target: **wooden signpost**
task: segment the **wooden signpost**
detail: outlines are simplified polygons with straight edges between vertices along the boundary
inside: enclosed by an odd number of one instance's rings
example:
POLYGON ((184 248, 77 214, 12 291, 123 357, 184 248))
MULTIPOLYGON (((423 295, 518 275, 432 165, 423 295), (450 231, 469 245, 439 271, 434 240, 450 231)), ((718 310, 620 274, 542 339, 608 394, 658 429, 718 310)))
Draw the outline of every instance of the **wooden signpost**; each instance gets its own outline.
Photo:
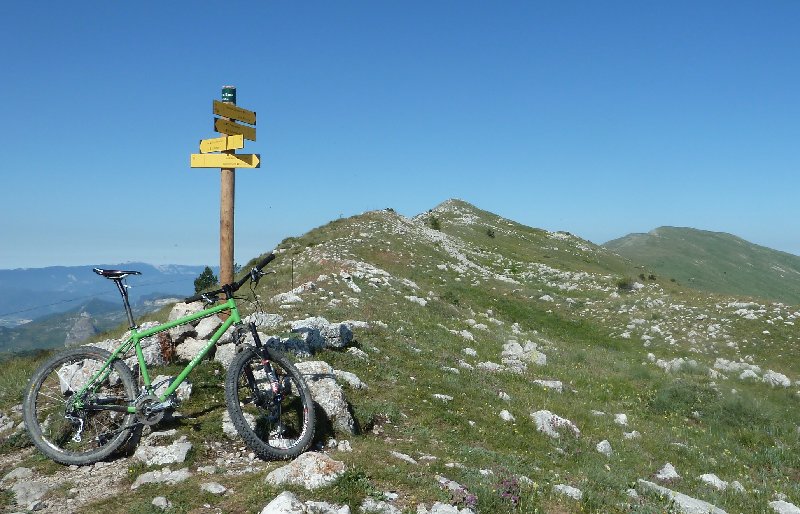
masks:
POLYGON ((234 279, 234 214, 235 192, 235 168, 260 168, 260 154, 236 154, 235 150, 244 148, 244 140, 256 141, 256 113, 236 106, 236 88, 232 86, 222 86, 222 101, 213 100, 212 113, 222 118, 214 118, 214 130, 224 136, 200 141, 199 150, 202 153, 190 155, 190 168, 220 168, 221 176, 220 217, 220 284, 232 283, 234 279), (243 125, 237 121, 253 126, 243 125))

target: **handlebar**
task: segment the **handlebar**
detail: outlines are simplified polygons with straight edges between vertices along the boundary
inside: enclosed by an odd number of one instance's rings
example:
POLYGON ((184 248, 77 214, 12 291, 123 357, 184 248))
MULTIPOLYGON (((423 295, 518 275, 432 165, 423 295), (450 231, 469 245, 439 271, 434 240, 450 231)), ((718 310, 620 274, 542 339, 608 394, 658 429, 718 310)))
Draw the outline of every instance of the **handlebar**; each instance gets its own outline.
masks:
POLYGON ((190 303, 201 300, 213 300, 218 294, 225 293, 227 289, 232 294, 240 288, 249 280, 255 281, 259 278, 261 270, 275 258, 275 253, 271 253, 260 262, 248 273, 238 281, 228 284, 217 290, 200 293, 184 299, 183 303, 190 303))

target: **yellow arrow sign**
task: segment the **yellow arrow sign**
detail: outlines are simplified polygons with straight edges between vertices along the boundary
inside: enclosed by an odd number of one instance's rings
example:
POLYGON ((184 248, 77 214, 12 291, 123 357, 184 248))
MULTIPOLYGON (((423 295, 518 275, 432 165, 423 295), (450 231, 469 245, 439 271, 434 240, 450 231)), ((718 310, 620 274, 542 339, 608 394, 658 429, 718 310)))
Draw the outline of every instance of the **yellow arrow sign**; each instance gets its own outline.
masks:
POLYGON ((191 154, 190 167, 195 168, 260 168, 260 154, 191 154))
POLYGON ((248 124, 255 125, 256 123, 256 113, 242 108, 235 105, 214 100, 213 103, 213 114, 227 118, 241 121, 248 124))
POLYGON ((241 134, 246 140, 256 141, 256 128, 245 126, 234 122, 219 118, 214 118, 214 130, 217 132, 230 135, 237 135, 241 134))
POLYGON ((218 152, 227 150, 244 149, 244 138, 240 133, 239 135, 227 136, 203 140, 200 141, 199 147, 200 153, 218 152))

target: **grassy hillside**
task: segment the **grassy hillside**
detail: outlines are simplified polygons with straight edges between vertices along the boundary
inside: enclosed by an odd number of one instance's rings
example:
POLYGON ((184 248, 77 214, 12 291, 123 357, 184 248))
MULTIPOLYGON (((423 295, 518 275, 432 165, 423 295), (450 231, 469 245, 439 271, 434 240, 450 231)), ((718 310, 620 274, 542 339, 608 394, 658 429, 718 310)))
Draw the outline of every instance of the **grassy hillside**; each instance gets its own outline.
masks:
POLYGON ((633 234, 605 243, 603 246, 637 263, 643 264, 658 274, 675 279, 694 288, 712 292, 757 297, 793 304, 800 304, 800 257, 753 244, 729 234, 705 231, 688 228, 661 227, 645 234, 633 234))
MULTIPOLYGON (((359 320, 370 326, 354 330, 365 359, 346 351, 324 350, 311 358, 356 374, 369 388, 345 390, 361 432, 353 437, 321 431, 320 443, 331 436, 350 440, 353 452, 330 451, 349 471, 333 485, 314 491, 293 490, 301 499, 348 503, 355 513, 364 498, 396 493, 395 507, 412 514, 418 504, 440 501, 472 507, 481 513, 667 512, 670 503, 647 494, 630 495, 639 478, 650 480, 668 462, 681 474, 667 486, 731 512, 768 512, 768 502, 780 493, 800 505, 800 382, 799 309, 684 289, 662 274, 637 280, 640 270, 608 250, 570 235, 526 227, 453 199, 411 220, 386 209, 336 221, 278 245, 273 274, 262 280, 257 291, 264 301, 303 283, 314 282, 299 294, 303 301, 286 305, 265 304, 289 320, 318 315, 332 321, 359 320), (552 438, 539 431, 531 413, 545 410, 572 421, 581 433, 552 438), (545 358, 521 368, 502 353, 510 341, 536 348, 545 358), (741 484, 743 492, 716 490, 698 478, 707 472, 741 484), (437 483, 437 475, 459 482, 474 498, 446 491, 437 483), (583 491, 578 501, 555 492, 556 485, 570 485, 583 491), (610 456, 596 450, 603 440, 611 444, 610 456), (770 377, 787 377, 789 385, 771 385, 770 377), (417 464, 397 458, 391 451, 411 456, 417 464), (756 378, 739 378, 745 368, 756 378)), ((281 490, 265 484, 263 476, 283 463, 249 463, 246 472, 220 472, 212 477, 235 492, 226 496, 197 495, 202 474, 175 486, 155 485, 129 491, 130 482, 146 469, 125 460, 118 495, 86 508, 106 512, 150 512, 153 496, 169 497, 175 512, 258 512, 281 490)), ((196 444, 188 462, 191 471, 224 458, 246 459, 247 450, 226 440, 219 427, 225 407, 219 386, 222 370, 210 363, 197 367, 193 398, 181 407, 182 420, 174 427, 196 444)), ((61 468, 45 461, 18 437, 0 445, 0 477, 21 462, 41 474, 72 476, 61 468)), ((0 376, 0 412, 11 413, 37 356, 17 359, 13 375, 0 376)), ((51 494, 68 496, 68 486, 51 494)))

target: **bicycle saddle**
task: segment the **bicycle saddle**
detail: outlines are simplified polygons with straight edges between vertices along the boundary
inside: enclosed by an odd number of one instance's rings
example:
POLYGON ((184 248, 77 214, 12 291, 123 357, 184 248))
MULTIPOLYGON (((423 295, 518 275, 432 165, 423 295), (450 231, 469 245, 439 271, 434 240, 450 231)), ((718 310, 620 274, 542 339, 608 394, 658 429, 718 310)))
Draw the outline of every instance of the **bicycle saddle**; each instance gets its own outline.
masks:
POLYGON ((99 275, 109 279, 120 279, 124 278, 129 275, 141 275, 141 272, 137 271, 110 270, 107 270, 98 268, 94 268, 93 271, 99 275))

